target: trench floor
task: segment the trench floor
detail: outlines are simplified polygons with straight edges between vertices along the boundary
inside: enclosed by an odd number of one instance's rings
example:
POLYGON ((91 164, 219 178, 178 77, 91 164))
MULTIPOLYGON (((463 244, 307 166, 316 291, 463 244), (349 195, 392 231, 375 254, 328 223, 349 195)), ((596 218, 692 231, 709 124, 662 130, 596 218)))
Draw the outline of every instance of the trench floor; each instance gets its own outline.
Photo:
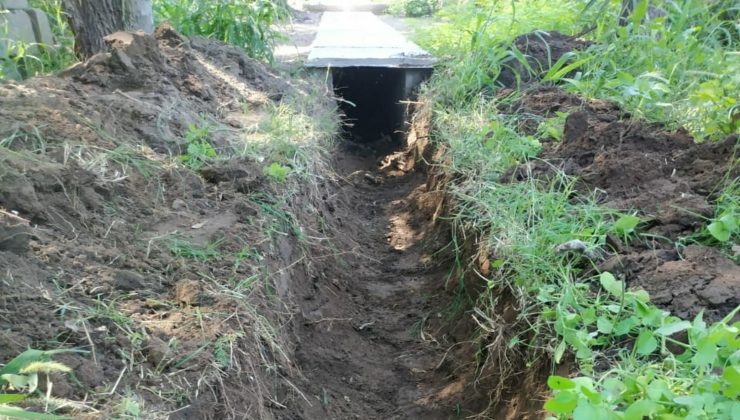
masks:
POLYGON ((337 241, 343 245, 337 264, 324 270, 329 282, 317 282, 315 293, 308 292, 298 304, 305 320, 298 333, 297 361, 310 384, 313 399, 306 405, 303 415, 311 419, 447 419, 456 417, 453 411, 434 402, 457 390, 457 384, 443 385, 448 381, 437 372, 447 349, 434 337, 425 332, 425 322, 436 315, 433 294, 444 281, 448 268, 430 255, 437 245, 425 206, 425 174, 416 172, 404 173, 383 168, 383 153, 374 153, 364 148, 347 145, 337 158, 336 170, 345 181, 337 194, 335 213, 340 223, 337 241))

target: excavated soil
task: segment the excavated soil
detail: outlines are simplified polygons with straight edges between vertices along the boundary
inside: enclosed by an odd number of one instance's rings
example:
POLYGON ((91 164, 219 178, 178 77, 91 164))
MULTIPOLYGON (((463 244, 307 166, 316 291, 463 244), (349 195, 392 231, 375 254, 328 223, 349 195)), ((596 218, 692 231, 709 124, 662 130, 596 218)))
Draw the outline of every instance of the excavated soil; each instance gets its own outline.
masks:
MULTIPOLYGON (((56 76, 0 85, 0 360, 4 364, 29 347, 40 349, 77 348, 89 352, 63 354, 54 358, 72 368, 73 374, 53 377, 53 397, 86 402, 87 408, 73 409, 74 417, 111 418, 130 416, 135 408, 148 418, 267 418, 294 398, 295 386, 285 379, 299 372, 291 360, 291 343, 282 332, 289 317, 289 261, 276 248, 292 249, 294 238, 287 215, 289 204, 279 200, 282 186, 264 179, 263 165, 246 157, 214 162, 197 172, 175 164, 172 157, 186 153, 192 127, 209 127, 208 140, 219 154, 239 149, 244 133, 250 131, 284 95, 302 95, 307 82, 295 78, 289 82, 233 47, 203 39, 186 39, 164 24, 151 36, 134 33, 116 33, 107 40, 111 49, 56 76)), ((318 98, 315 105, 333 107, 331 100, 318 98)))
POLYGON ((437 395, 444 390, 429 383, 443 383, 446 369, 437 369, 444 358, 443 343, 427 335, 425 319, 439 316, 437 294, 441 291, 448 261, 431 255, 445 244, 447 236, 432 228, 433 216, 440 202, 440 193, 427 191, 424 175, 414 171, 405 173, 392 166, 381 171, 366 148, 350 147, 338 156, 336 167, 344 182, 333 198, 327 197, 327 211, 337 223, 338 258, 335 264, 322 266, 310 271, 312 287, 299 293, 295 300, 301 311, 295 327, 297 339, 296 359, 308 381, 310 392, 318 398, 303 407, 300 418, 365 419, 405 419, 409 418, 446 419, 454 414, 441 400, 449 400, 451 395, 437 395))
MULTIPOLYGON (((598 268, 623 276, 630 286, 643 288, 649 292, 654 302, 680 317, 689 318, 703 310, 707 319, 719 320, 740 304, 740 267, 717 247, 698 244, 676 247, 675 242, 699 231, 714 214, 715 202, 724 184, 740 175, 737 164, 738 139, 735 135, 718 142, 697 143, 685 131, 671 131, 662 126, 634 120, 614 103, 596 100, 586 101, 556 88, 536 88, 527 93, 508 111, 550 118, 562 112, 568 113, 561 141, 546 143, 541 157, 550 163, 537 162, 518 168, 508 175, 520 179, 530 173, 543 177, 552 171, 551 163, 567 174, 578 177, 581 191, 588 194, 595 190, 600 203, 608 207, 628 212, 636 211, 642 221, 639 229, 643 236, 625 243, 614 237, 610 239, 612 254, 598 268)), ((531 133, 535 129, 537 118, 522 121, 522 130, 531 133)))

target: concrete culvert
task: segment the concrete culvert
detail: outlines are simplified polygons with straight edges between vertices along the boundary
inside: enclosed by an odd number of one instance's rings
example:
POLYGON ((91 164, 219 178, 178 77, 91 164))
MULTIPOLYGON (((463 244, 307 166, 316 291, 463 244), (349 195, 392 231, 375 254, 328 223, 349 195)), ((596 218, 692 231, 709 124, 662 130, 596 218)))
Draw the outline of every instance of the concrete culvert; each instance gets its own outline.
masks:
POLYGON ((417 86, 431 75, 434 58, 424 50, 406 39, 371 13, 365 12, 328 12, 323 15, 317 36, 305 66, 328 73, 345 117, 351 140, 363 142, 372 142, 382 137, 389 136, 399 143, 403 136, 406 107, 404 101, 413 100, 417 86))

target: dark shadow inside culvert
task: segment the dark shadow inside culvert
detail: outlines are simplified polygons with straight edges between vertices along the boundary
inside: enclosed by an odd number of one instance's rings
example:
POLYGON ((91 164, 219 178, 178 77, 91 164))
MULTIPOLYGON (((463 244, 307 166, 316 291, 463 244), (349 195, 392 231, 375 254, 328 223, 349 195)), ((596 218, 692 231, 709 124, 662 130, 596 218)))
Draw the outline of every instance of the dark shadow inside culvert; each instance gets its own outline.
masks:
POLYGON ((353 141, 364 143, 372 143, 382 139, 388 139, 400 146, 404 138, 407 107, 406 101, 414 100, 418 86, 431 75, 432 70, 428 68, 351 67, 331 69, 332 81, 335 93, 339 100, 340 109, 344 115, 348 138, 353 141))

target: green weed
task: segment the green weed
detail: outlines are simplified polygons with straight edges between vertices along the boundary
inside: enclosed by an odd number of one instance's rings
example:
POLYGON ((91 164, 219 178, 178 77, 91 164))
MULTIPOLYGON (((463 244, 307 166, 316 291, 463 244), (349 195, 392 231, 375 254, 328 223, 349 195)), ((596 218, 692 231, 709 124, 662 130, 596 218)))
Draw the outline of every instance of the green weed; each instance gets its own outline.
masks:
POLYGON ((186 166, 193 170, 199 170, 206 162, 218 156, 216 151, 210 142, 211 128, 203 121, 200 126, 194 124, 190 124, 185 135, 185 139, 187 146, 186 153, 179 157, 180 161, 186 166))
POLYGON ((204 246, 198 246, 186 240, 178 238, 175 238, 171 240, 169 247, 171 253, 176 257, 185 258, 203 261, 220 258, 222 253, 219 250, 222 241, 218 241, 210 243, 204 246))
MULTIPOLYGON (((518 313, 513 325, 507 325, 508 342, 496 349, 488 346, 477 354, 479 364, 491 363, 497 352, 524 351, 529 362, 545 355, 557 365, 570 356, 575 358, 579 378, 552 378, 549 384, 556 394, 545 407, 559 418, 727 418, 737 405, 738 324, 729 324, 737 310, 722 322, 707 326, 699 317, 693 321, 679 319, 653 305, 646 291, 627 289, 624 282, 607 272, 592 276, 592 256, 598 256, 606 244, 606 234, 614 233, 627 241, 639 234, 640 217, 600 207, 595 198, 575 193, 575 180, 558 172, 543 181, 529 176, 515 184, 499 178, 507 169, 537 158, 542 138, 561 138, 565 114, 541 121, 535 137, 520 133, 520 119, 532 117, 499 114, 520 92, 497 97, 499 72, 508 67, 536 74, 521 53, 509 46, 516 36, 536 30, 555 30, 571 34, 585 31, 596 45, 552 63, 540 74, 545 84, 556 84, 583 95, 616 100, 634 114, 675 127, 682 125, 700 138, 718 138, 735 131, 739 78, 727 69, 736 67, 737 31, 722 13, 735 17, 738 11, 714 1, 650 2, 667 9, 666 16, 646 19, 646 2, 638 1, 637 13, 624 28, 617 25, 618 1, 507 1, 480 0, 458 2, 440 10, 437 22, 419 29, 417 40, 444 60, 422 93, 434 109, 432 139, 447 152, 445 164, 454 177, 448 191, 456 207, 448 217, 456 232, 485 239, 480 245, 492 259, 488 289, 478 295, 471 311, 479 327, 479 343, 491 343, 503 333, 497 310, 502 295, 513 301, 518 313), (575 254, 553 252, 560 245, 576 239, 593 253, 575 254)), ((730 187, 720 196, 716 216, 708 221, 701 240, 731 243, 737 234, 737 189, 730 187)), ((472 271, 464 262, 463 248, 454 246, 462 271, 472 271)), ((509 359, 505 354, 493 363, 509 359)))
POLYGON ((456 101, 497 89, 496 80, 501 69, 514 60, 527 69, 526 62, 520 52, 509 47, 516 36, 536 30, 557 31, 568 34, 583 32, 596 43, 587 50, 570 54, 552 64, 543 78, 545 82, 556 83, 587 97, 597 97, 615 100, 637 115, 677 127, 682 125, 699 138, 717 139, 740 130, 740 106, 736 100, 740 95, 740 77, 727 69, 740 67, 740 56, 736 53, 740 40, 740 30, 731 23, 738 15, 738 8, 720 0, 640 1, 627 26, 617 26, 621 2, 615 1, 576 2, 563 0, 545 2, 534 0, 520 2, 482 0, 458 2, 442 9, 437 23, 420 28, 417 41, 440 56, 449 58, 439 70, 445 75, 444 97, 456 101), (650 7, 663 9, 664 16, 645 19, 648 2, 650 7))
POLYGON ((733 311, 723 321, 707 326, 700 313, 692 322, 681 320, 663 313, 656 313, 641 299, 632 298, 630 304, 638 303, 635 309, 644 313, 641 319, 648 321, 637 337, 632 353, 622 353, 620 363, 594 380, 591 376, 582 376, 571 379, 557 376, 550 376, 547 384, 556 394, 545 405, 546 409, 561 418, 586 419, 695 418, 735 419, 740 406, 737 400, 740 395, 740 323, 729 324, 738 310, 733 311), (670 336, 682 332, 688 335, 687 342, 676 340, 670 336), (676 354, 666 349, 668 344, 680 347, 683 353, 676 354), (659 350, 661 355, 659 359, 645 357, 659 350))
POLYGON ((218 0, 154 0, 153 4, 156 21, 169 21, 180 32, 187 36, 198 35, 216 39, 243 48, 251 57, 272 60, 272 49, 279 37, 279 33, 272 26, 277 20, 288 17, 288 12, 282 2, 274 0, 237 0, 226 2, 218 0))
POLYGON ((291 171, 291 169, 276 162, 273 162, 272 164, 264 168, 264 174, 272 180, 280 182, 284 182, 287 178, 291 171))
MULTIPOLYGON (((0 391, 16 391, 12 393, 0 393, 0 416, 11 418, 18 418, 34 420, 51 420, 68 418, 51 414, 28 411, 13 405, 19 403, 38 394, 39 378, 41 373, 46 378, 47 388, 50 392, 52 388, 49 373, 66 373, 71 372, 70 368, 63 364, 52 360, 52 356, 63 353, 74 352, 86 352, 73 349, 61 349, 46 351, 28 349, 7 363, 0 371, 0 391)), ((50 395, 47 391, 46 400, 50 399, 50 395)))

